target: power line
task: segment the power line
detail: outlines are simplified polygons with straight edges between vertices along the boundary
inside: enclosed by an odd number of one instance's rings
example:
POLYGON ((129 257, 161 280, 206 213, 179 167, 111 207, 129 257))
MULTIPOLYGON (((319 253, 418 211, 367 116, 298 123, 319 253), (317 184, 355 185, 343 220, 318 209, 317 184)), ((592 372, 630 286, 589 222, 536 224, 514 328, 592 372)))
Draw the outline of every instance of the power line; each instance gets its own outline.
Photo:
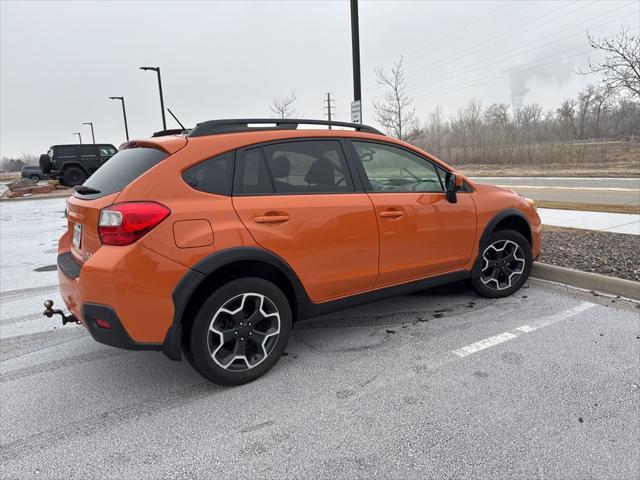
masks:
MULTIPOLYGON (((514 74, 519 74, 539 69, 552 64, 575 58, 584 54, 591 50, 591 47, 586 47, 585 51, 571 56, 559 59, 529 68, 521 70, 517 70, 519 69, 546 59, 551 58, 555 55, 520 65, 514 69, 499 73, 479 78, 463 84, 455 85, 426 94, 413 97, 416 98, 429 98, 434 96, 456 92, 477 85, 502 78, 508 77, 514 74)), ((629 31, 634 31, 640 29, 640 27, 635 27, 629 31)))
MULTIPOLYGON (((577 0, 564 5, 542 15, 517 26, 512 29, 489 38, 476 45, 480 45, 506 34, 525 25, 529 24, 554 13, 576 3, 577 0)), ((441 63, 443 61, 437 61, 414 70, 409 70, 407 77, 414 76, 415 73, 425 68, 428 68, 435 64, 441 63)), ((475 20, 475 21, 464 25, 466 26, 477 25, 479 21, 475 20)), ((381 88, 370 83, 369 87, 371 87, 375 90, 379 90, 381 88)), ((457 35, 450 34, 444 37, 448 39, 457 35)), ((492 13, 503 8, 502 4, 500 7, 492 11, 492 13)), ((442 44, 443 40, 435 43, 435 45, 442 44)), ((433 49, 434 45, 429 45, 430 49, 433 49)))
MULTIPOLYGON (((462 71, 468 73, 489 66, 501 63, 510 59, 539 50, 549 45, 583 34, 582 30, 573 34, 560 38, 551 41, 538 46, 535 48, 518 53, 505 58, 488 63, 482 61, 467 65, 458 68, 431 79, 429 81, 409 87, 407 90, 417 90, 430 85, 449 79, 452 74, 462 71), (476 68, 470 68, 468 67, 480 66, 476 68)), ((499 57, 523 48, 530 45, 538 43, 538 40, 511 49, 496 55, 493 58, 499 57)), ((595 26, 589 30, 595 30, 628 17, 623 16, 595 26)), ((570 29, 591 21, 591 19, 568 28, 570 29)))
POLYGON ((531 20, 511 29, 494 36, 477 44, 470 50, 466 49, 460 51, 452 57, 431 63, 417 69, 412 72, 408 72, 407 78, 414 76, 419 72, 437 65, 442 66, 470 55, 478 51, 494 45, 517 35, 531 31, 558 20, 587 7, 597 2, 594 0, 577 8, 523 31, 520 28, 543 18, 567 6, 560 7, 551 11, 546 14, 531 20), (501 38, 499 42, 494 42, 487 45, 485 44, 512 32, 517 32, 505 38, 501 38))

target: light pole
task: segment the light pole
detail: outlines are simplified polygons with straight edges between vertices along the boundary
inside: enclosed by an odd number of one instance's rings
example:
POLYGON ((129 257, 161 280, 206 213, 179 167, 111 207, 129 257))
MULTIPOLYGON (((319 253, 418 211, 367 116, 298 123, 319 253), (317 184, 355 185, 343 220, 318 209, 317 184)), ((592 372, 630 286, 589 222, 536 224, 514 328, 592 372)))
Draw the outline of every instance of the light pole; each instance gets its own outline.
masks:
POLYGON ((161 80, 160 67, 140 67, 140 69, 146 71, 151 70, 156 72, 157 74, 159 90, 162 118, 163 126, 163 130, 167 130, 165 116, 163 96, 162 85, 161 80))
POLYGON ((82 142, 81 133, 79 132, 73 132, 73 135, 77 135, 79 140, 79 143, 82 144, 82 142))
POLYGON ((120 96, 111 96, 113 97, 109 97, 109 99, 116 100, 120 100, 122 104, 122 108, 124 120, 125 132, 126 136, 126 140, 129 141, 129 137, 127 121, 127 120, 124 97, 120 96))
POLYGON ((360 102, 360 122, 362 122, 361 90, 360 59, 359 36, 358 5, 358 0, 350 0, 351 18, 352 48, 353 76, 354 102, 360 102))
POLYGON ((91 129, 93 144, 95 144, 95 139, 93 123, 91 122, 83 122, 83 125, 90 125, 91 129))

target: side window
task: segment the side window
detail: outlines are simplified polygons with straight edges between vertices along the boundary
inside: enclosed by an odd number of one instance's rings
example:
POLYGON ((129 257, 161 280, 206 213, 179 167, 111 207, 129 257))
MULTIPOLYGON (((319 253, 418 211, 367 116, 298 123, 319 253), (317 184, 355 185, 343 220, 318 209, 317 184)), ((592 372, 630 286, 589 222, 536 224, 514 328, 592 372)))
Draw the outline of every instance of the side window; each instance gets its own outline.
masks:
POLYGON ((63 157, 75 157, 76 155, 76 147, 72 146, 67 146, 63 147, 56 147, 55 150, 55 154, 58 158, 63 157))
POLYGON ((213 194, 230 195, 231 191, 231 175, 233 164, 234 152, 230 151, 199 163, 183 172, 182 176, 185 182, 193 188, 197 190, 213 194))
POLYGON ((113 156, 116 152, 114 148, 106 146, 100 146, 99 149, 100 156, 104 158, 105 157, 109 157, 113 156))
POLYGON ((94 145, 81 145, 77 147, 77 148, 79 156, 84 157, 96 157, 96 149, 94 145))
POLYGON ((285 194, 314 193, 331 193, 350 192, 354 190, 348 168, 339 141, 331 140, 309 140, 274 144, 265 146, 263 150, 265 154, 267 167, 272 179, 276 193, 285 194))
POLYGON ((435 166, 427 160, 419 156, 401 148, 389 145, 370 142, 353 141, 353 145, 359 157, 370 184, 370 191, 375 192, 443 192, 444 188, 435 166))

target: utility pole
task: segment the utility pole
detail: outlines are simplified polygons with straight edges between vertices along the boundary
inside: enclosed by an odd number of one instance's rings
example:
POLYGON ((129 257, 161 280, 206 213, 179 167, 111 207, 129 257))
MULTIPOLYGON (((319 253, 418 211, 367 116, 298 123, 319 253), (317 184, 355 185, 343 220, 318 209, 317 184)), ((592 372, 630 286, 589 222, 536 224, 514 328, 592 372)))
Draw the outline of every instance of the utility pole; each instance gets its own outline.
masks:
MULTIPOLYGON (((326 116, 327 114, 328 120, 330 123, 332 120, 332 110, 334 107, 331 102, 332 102, 331 93, 327 91, 326 96, 326 104, 328 105, 323 108, 327 110, 326 116)), ((332 128, 330 124, 328 128, 331 130, 332 128)))
POLYGON ((90 125, 91 129, 93 144, 95 144, 95 139, 93 123, 91 122, 83 122, 83 125, 90 125))
POLYGON ((124 120, 125 132, 126 136, 126 140, 129 141, 129 136, 127 120, 126 114, 124 97, 120 96, 115 96, 113 97, 109 97, 109 99, 116 100, 120 100, 122 104, 122 108, 124 120))
POLYGON ((79 140, 79 143, 82 144, 82 142, 81 133, 79 132, 73 132, 73 135, 77 135, 79 140))
MULTIPOLYGON (((354 104, 356 104, 359 112, 360 124, 362 121, 361 90, 360 59, 359 34, 358 5, 358 0, 350 0, 351 20, 352 48, 353 76, 354 100, 354 104)), ((354 107, 352 103, 352 112, 354 107)))
POLYGON ((161 112, 162 114, 163 130, 167 130, 166 123, 164 103, 163 97, 163 93, 161 79, 160 67, 146 67, 144 66, 139 68, 142 70, 147 71, 151 70, 156 72, 158 81, 160 100, 161 112))

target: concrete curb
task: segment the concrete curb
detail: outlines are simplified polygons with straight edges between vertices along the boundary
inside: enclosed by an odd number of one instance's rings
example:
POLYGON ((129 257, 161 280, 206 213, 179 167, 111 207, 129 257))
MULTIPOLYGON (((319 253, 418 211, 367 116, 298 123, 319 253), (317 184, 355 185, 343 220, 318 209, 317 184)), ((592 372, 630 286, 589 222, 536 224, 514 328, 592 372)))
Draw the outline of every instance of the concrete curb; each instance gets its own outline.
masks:
POLYGON ((573 286, 580 288, 624 297, 635 300, 640 300, 640 282, 622 279, 558 266, 535 262, 532 269, 531 276, 539 279, 548 280, 573 286))

